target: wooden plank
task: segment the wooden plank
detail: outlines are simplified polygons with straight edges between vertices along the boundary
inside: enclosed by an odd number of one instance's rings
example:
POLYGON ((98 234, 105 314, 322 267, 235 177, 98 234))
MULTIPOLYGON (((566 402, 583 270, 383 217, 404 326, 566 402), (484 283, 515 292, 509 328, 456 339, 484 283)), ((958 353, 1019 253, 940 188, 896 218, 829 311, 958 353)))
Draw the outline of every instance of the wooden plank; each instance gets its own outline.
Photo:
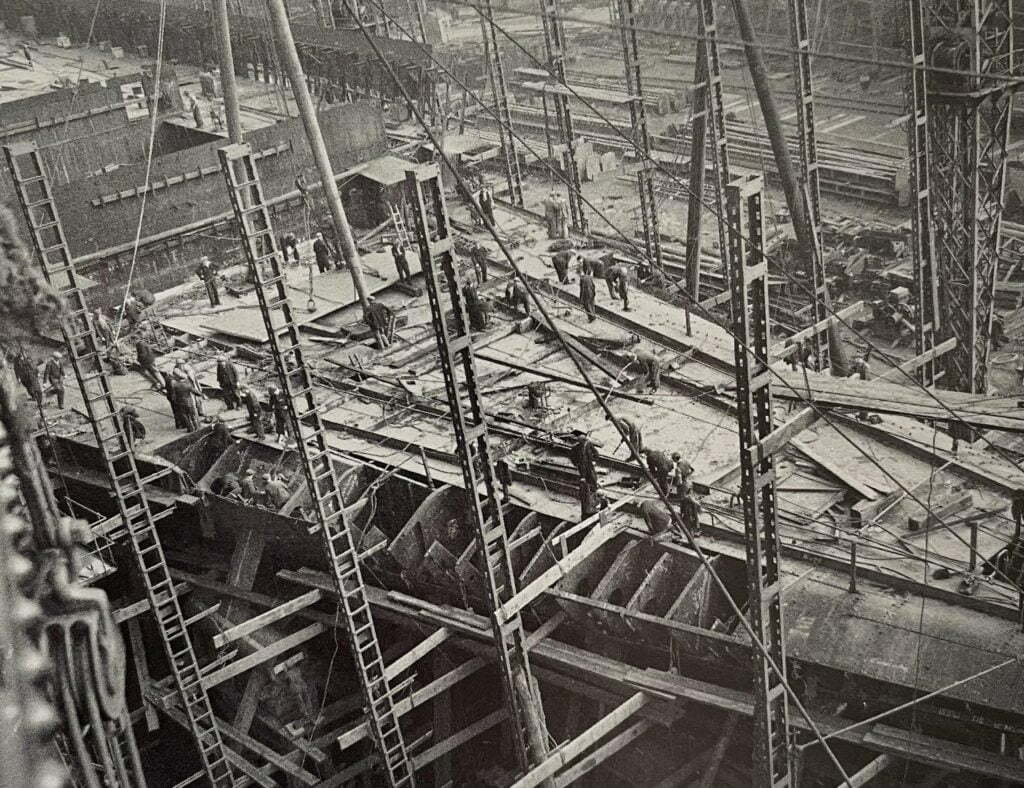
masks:
POLYGON ((298 611, 314 604, 322 598, 322 593, 317 588, 267 611, 214 635, 213 640, 215 647, 219 649, 230 643, 287 617, 298 611))
POLYGON ((236 742, 242 746, 260 756, 279 770, 307 785, 315 785, 319 782, 320 778, 295 764, 279 753, 221 719, 217 719, 217 726, 223 736, 236 742))
POLYGON ((712 751, 708 765, 701 778, 698 788, 713 788, 723 758, 739 718, 737 714, 729 714, 722 731, 712 751))
MULTIPOLYGON (((480 360, 514 369, 520 372, 582 388, 589 389, 589 387, 583 380, 534 367, 525 366, 497 356, 481 352, 475 352, 475 357, 480 360)), ((649 397, 645 397, 617 389, 595 384, 595 388, 602 393, 645 404, 652 404, 653 400, 649 397)))
POLYGON ((385 674, 389 680, 393 679, 450 638, 452 634, 451 630, 441 627, 408 652, 386 667, 385 674))
POLYGON ((794 437, 815 423, 819 418, 819 411, 811 406, 803 409, 767 435, 751 450, 755 462, 759 462, 786 447, 794 437))
MULTIPOLYGON (((148 599, 143 599, 136 602, 117 609, 113 611, 112 616, 115 623, 119 624, 129 620, 150 610, 151 606, 148 599)), ((185 594, 189 593, 191 589, 185 582, 179 582, 174 585, 176 594, 179 598, 185 594)))
POLYGON ((555 584, 570 571, 588 558, 595 551, 620 532, 622 525, 608 520, 612 513, 634 499, 632 495, 619 499, 597 515, 588 518, 581 523, 601 523, 586 535, 580 545, 562 560, 556 560, 555 564, 520 591, 494 613, 500 622, 506 621, 555 584))
POLYGON ((313 623, 286 637, 203 677, 202 681, 203 687, 207 690, 220 684, 227 680, 243 673, 258 665, 270 660, 299 645, 325 632, 327 629, 322 623, 313 623))
POLYGON ((503 708, 489 714, 420 754, 414 756, 412 760, 413 768, 417 771, 430 764, 435 760, 449 753, 487 730, 501 723, 508 715, 507 710, 503 708))
POLYGON ((260 693, 266 681, 266 676, 261 670, 249 674, 242 697, 235 712, 233 720, 234 726, 243 732, 248 733, 254 719, 259 703, 260 693))
MULTIPOLYGON (((436 679, 421 689, 413 693, 411 697, 400 700, 395 705, 395 712, 399 717, 441 693, 449 689, 464 678, 468 677, 487 664, 487 660, 480 658, 473 658, 443 676, 436 679)), ((343 750, 369 736, 369 723, 363 720, 348 730, 337 736, 338 745, 343 750)))
POLYGON ((698 773, 711 755, 711 751, 708 750, 690 759, 670 775, 656 784, 651 788, 679 788, 686 785, 692 776, 698 773))
POLYGON ((612 730, 631 716, 648 702, 648 696, 642 692, 638 692, 571 741, 558 748, 542 762, 513 784, 511 788, 533 788, 554 775, 563 767, 569 764, 612 730))
POLYGON ((839 788, 860 788, 895 762, 895 758, 887 754, 882 754, 875 758, 854 774, 850 775, 850 779, 840 784, 839 788))
POLYGON ((945 519, 972 506, 974 501, 973 494, 967 493, 956 498, 939 507, 935 507, 923 516, 916 515, 908 518, 908 527, 912 533, 906 536, 916 537, 935 530, 934 526, 944 524, 945 519))
MULTIPOLYGON (((140 687, 144 687, 150 684, 151 680, 145 653, 145 647, 139 622, 137 618, 132 618, 127 621, 132 657, 140 687)), ((142 699, 144 714, 148 732, 153 732, 159 729, 159 718, 157 712, 143 695, 142 699)))
POLYGON ((898 382, 902 383, 906 381, 906 373, 912 373, 934 359, 951 351, 957 346, 957 339, 952 337, 937 346, 902 363, 878 375, 875 380, 898 382))
POLYGON ((797 343, 813 336, 826 330, 834 324, 844 321, 861 313, 865 309, 863 301, 858 301, 824 318, 813 325, 799 331, 784 340, 783 344, 777 344, 770 349, 769 354, 773 360, 787 358, 797 349, 797 343))
POLYGON ((556 775, 554 782, 555 788, 566 788, 598 766, 613 755, 648 731, 654 724, 650 719, 641 719, 634 723, 618 734, 574 766, 567 770, 556 775))
POLYGON ((886 754, 907 758, 939 768, 956 772, 965 770, 1007 781, 1011 784, 1019 784, 1022 777, 1022 763, 1017 759, 948 741, 883 725, 875 725, 863 737, 865 744, 880 749, 886 754))
POLYGON ((855 475, 850 473, 822 453, 801 440, 794 438, 789 442, 792 446, 800 451, 813 461, 864 497, 874 501, 880 496, 874 489, 866 485, 855 475))

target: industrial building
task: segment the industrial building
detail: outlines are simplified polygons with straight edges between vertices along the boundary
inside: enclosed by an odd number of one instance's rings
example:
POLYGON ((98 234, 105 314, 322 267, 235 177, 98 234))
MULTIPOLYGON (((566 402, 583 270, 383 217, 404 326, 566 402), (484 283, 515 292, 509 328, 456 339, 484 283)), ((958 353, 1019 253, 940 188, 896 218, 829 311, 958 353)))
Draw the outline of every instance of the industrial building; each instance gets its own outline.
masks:
POLYGON ((1024 784, 1024 197, 1014 98, 1024 79, 1011 0, 477 0, 0 0, 0 677, 0 788, 127 788, 356 786, 627 787, 1011 786, 1024 784))

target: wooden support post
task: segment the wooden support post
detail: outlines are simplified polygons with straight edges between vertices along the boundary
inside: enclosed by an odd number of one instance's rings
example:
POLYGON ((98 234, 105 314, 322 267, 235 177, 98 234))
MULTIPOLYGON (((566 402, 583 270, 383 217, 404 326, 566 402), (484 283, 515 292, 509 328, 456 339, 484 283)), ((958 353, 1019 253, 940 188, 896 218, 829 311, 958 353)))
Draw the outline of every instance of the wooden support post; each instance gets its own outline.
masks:
MULTIPOLYGON (((248 529, 236 536, 225 584, 249 592, 253 587, 265 546, 265 537, 262 532, 252 529, 248 529)), ((225 610, 225 617, 230 619, 234 612, 234 600, 230 600, 225 610)))
POLYGON ((557 775, 555 779, 555 788, 567 788, 609 758, 649 730, 654 724, 650 719, 643 719, 634 723, 600 747, 573 767, 557 775))
POLYGON ((202 682, 204 688, 209 689, 258 665, 270 660, 299 645, 325 632, 326 628, 323 624, 314 623, 270 645, 240 659, 203 677, 202 682))
POLYGON ((446 641, 452 634, 451 630, 442 627, 423 640, 408 652, 387 666, 385 672, 388 679, 393 679, 446 641))
POLYGON ((261 757, 278 769, 303 784, 313 786, 319 783, 320 779, 315 775, 293 763, 282 755, 221 719, 218 723, 220 729, 225 738, 232 740, 261 757))
POLYGON ((970 536, 969 565, 969 571, 974 572, 977 565, 978 525, 978 521, 974 519, 969 520, 970 536))
MULTIPOLYGON (((145 653, 145 647, 142 636, 141 629, 138 619, 134 617, 128 620, 128 629, 133 661, 140 689, 149 685, 151 680, 145 653)), ((153 732, 159 729, 159 717, 152 704, 148 703, 144 692, 141 692, 144 712, 148 731, 153 732)))
POLYGON ((857 543, 855 539, 850 542, 849 582, 848 593, 857 593, 857 588, 856 582, 857 580, 857 543))
MULTIPOLYGON (((451 735, 452 729, 452 712, 451 695, 448 690, 438 695, 433 707, 433 732, 435 740, 442 741, 451 735)), ((433 776, 433 784, 439 788, 445 788, 452 783, 453 772, 450 754, 446 753, 441 755, 434 761, 433 776)), ((447 659, 439 652, 432 657, 436 673, 442 674, 447 659)))
POLYGON ((558 748, 541 763, 519 780, 513 784, 512 788, 533 788, 554 775, 563 767, 568 765, 594 744, 644 706, 649 699, 644 693, 638 692, 573 740, 558 748))
POLYGON ((895 758, 887 754, 882 754, 875 758, 853 775, 851 775, 849 781, 840 784, 841 788, 860 788, 865 785, 871 780, 895 762, 895 758))
POLYGON ((288 617, 298 611, 314 604, 322 598, 322 593, 318 589, 314 589, 281 605, 227 629, 213 637, 214 646, 219 649, 232 642, 255 632, 273 623, 288 617))
POLYGON ((249 675, 240 701, 237 707, 233 720, 233 725, 239 730, 245 733, 249 732, 257 711, 262 689, 266 682, 266 677, 263 671, 257 670, 249 675))
POLYGON ((697 788, 712 788, 716 783, 718 771, 739 718, 737 714, 730 714, 727 718, 722 732, 711 753, 709 761, 697 788))
POLYGON ((478 720, 462 730, 442 741, 420 754, 413 757, 413 766, 416 771, 432 763, 437 759, 445 755, 489 729, 499 724, 508 717, 508 711, 502 708, 478 720))

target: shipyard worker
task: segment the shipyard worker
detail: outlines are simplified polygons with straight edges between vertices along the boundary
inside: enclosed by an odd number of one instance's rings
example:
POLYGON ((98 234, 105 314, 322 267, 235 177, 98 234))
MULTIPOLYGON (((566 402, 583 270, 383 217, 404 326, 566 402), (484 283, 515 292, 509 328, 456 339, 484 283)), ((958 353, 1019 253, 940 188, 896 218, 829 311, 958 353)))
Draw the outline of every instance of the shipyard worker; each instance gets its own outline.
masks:
POLYGON ((129 332, 136 330, 140 324, 145 307, 141 303, 134 295, 129 295, 124 302, 123 313, 123 318, 128 324, 129 332))
POLYGON ((476 286, 469 282, 463 284, 463 295, 471 330, 483 330, 487 328, 489 323, 489 308, 486 300, 480 297, 476 286))
POLYGON ((275 431, 281 441, 286 440, 289 433, 288 405, 285 394, 275 386, 268 387, 268 398, 270 406, 274 416, 275 426, 275 431))
POLYGON ((43 374, 44 379, 50 387, 56 396, 58 408, 63 409, 65 397, 63 355, 60 351, 54 351, 46 363, 43 374))
POLYGON ((656 537, 668 531, 672 523, 671 515, 666 510, 659 500, 644 500, 640 507, 642 517, 650 533, 652 538, 656 537))
POLYGON ((281 250, 284 264, 288 262, 289 257, 293 255, 296 263, 300 262, 301 258, 299 252, 299 242, 295 233, 290 231, 281 236, 280 241, 281 250))
POLYGON ((216 369, 216 376, 224 401, 227 410, 233 410, 239 406, 238 390, 238 375, 236 367, 226 354, 221 354, 218 358, 216 369))
POLYGON ((23 349, 18 353, 13 362, 13 369, 18 380, 25 388, 29 396, 35 401, 38 408, 42 409, 43 393, 36 365, 23 349))
POLYGON ((489 275, 488 267, 490 262, 489 252, 483 244, 475 243, 471 250, 471 259, 474 265, 478 283, 483 283, 488 281, 489 275))
POLYGON ((699 536, 701 532, 699 517, 701 506, 694 497, 691 490, 682 496, 679 507, 680 517, 687 531, 693 536, 699 536))
POLYGON ((382 350, 391 346, 395 322, 393 313, 386 305, 378 301, 371 295, 367 300, 366 321, 375 336, 378 348, 382 350))
POLYGON ((132 406, 126 406, 121 409, 121 420, 123 429, 129 445, 134 450, 137 441, 143 441, 146 437, 146 428, 139 416, 137 409, 132 406))
POLYGON ((226 498, 240 500, 242 491, 241 483, 236 473, 229 471, 214 481, 214 483, 211 487, 212 491, 226 498))
POLYGON ((265 432, 263 422, 263 417, 262 406, 256 393, 250 388, 246 386, 239 389, 239 395, 241 403, 245 406, 249 417, 251 427, 257 438, 262 440, 265 436, 265 432))
POLYGON ((569 213, 568 207, 565 198, 560 195, 556 197, 556 210, 555 214, 556 228, 556 233, 555 237, 558 239, 565 239, 569 237, 568 227, 569 213))
POLYGON ((570 459, 577 470, 581 479, 597 491, 598 485, 597 472, 595 463, 598 458, 598 451, 586 433, 575 429, 572 433, 575 441, 569 452, 570 459))
POLYGON ((611 298, 621 298, 623 302, 623 307, 624 311, 631 311, 629 306, 628 287, 628 269, 622 264, 616 264, 605 269, 605 277, 609 292, 611 298))
POLYGON ((200 263, 195 272, 197 276, 204 284, 210 301, 211 307, 215 307, 221 304, 218 287, 218 271, 207 256, 203 256, 200 263))
POLYGON ((313 244, 313 251, 319 273, 325 273, 330 270, 331 256, 332 256, 330 248, 324 239, 322 232, 317 232, 313 244))
POLYGON ((646 381, 649 388, 652 392, 657 391, 660 385, 661 363, 657 356, 651 352, 641 348, 635 351, 630 354, 630 365, 635 364, 639 366, 640 370, 646 377, 646 381))
POLYGON ((521 307, 527 318, 530 314, 530 306, 527 286, 519 279, 517 278, 508 284, 506 291, 506 299, 510 307, 517 310, 521 307))
POLYGON ((105 356, 107 362, 113 374, 119 376, 127 375, 127 369, 124 363, 119 347, 117 343, 111 343, 107 349, 105 356))
POLYGON ((556 192, 552 191, 547 199, 543 203, 545 222, 547 230, 547 235, 548 239, 556 239, 560 237, 558 234, 558 221, 557 217, 559 209, 558 198, 556 192))
POLYGON ((390 244, 390 250, 395 266, 399 281, 409 281, 411 278, 411 274, 406 250, 400 238, 390 244))
POLYGON ((94 328, 97 335, 107 347, 112 345, 114 341, 114 330, 111 322, 102 308, 96 308, 94 315, 94 328))
POLYGON ((570 263, 576 255, 571 249, 566 249, 555 253, 552 258, 552 261, 559 283, 566 284, 570 282, 568 274, 570 263))
MULTIPOLYGON (((1022 523, 1024 525, 1024 489, 1019 488, 1014 491, 1011 501, 1011 515, 1014 521, 1014 536, 984 563, 982 574, 987 577, 998 573, 998 577, 1018 586, 1024 578, 1024 546, 1021 542, 1022 523)), ((972 596, 976 589, 972 582, 966 581, 961 585, 961 592, 972 596)))
POLYGON ((510 487, 512 479, 510 467, 504 458, 500 458, 494 462, 495 476, 502 490, 502 502, 507 504, 511 502, 510 487))
POLYGON ((244 473, 239 483, 240 491, 240 496, 244 502, 251 503, 257 500, 258 494, 255 483, 255 470, 249 467, 244 473))
POLYGON ((174 380, 172 373, 166 370, 161 370, 160 373, 163 383, 163 389, 169 403, 174 421, 174 425, 176 429, 181 428, 185 426, 182 416, 178 408, 173 386, 174 380))
MULTIPOLYGON (((635 421, 629 417, 621 416, 617 416, 617 421, 621 426, 626 435, 626 439, 620 441, 616 449, 624 444, 627 444, 627 448, 632 447, 638 455, 643 453, 643 446, 642 427, 635 421)), ((606 420, 610 420, 611 416, 606 413, 606 420)))
POLYGON ((211 102, 208 112, 211 123, 214 128, 218 130, 223 130, 224 126, 224 120, 219 110, 215 104, 211 102))
POLYGON ((581 521, 597 514, 600 510, 600 498, 596 488, 586 481, 581 479, 578 485, 578 496, 580 507, 581 521))
POLYGON ((156 354, 153 348, 145 338, 140 338, 136 343, 137 362, 145 377, 151 380, 154 386, 157 390, 161 389, 163 384, 163 380, 156 366, 156 354))
POLYGON ((189 363, 182 361, 178 361, 175 368, 180 371, 189 382, 193 392, 194 407, 198 416, 202 417, 206 416, 204 403, 207 398, 194 367, 189 363))
POLYGON ((198 428, 198 416, 195 408, 193 386, 181 370, 176 369, 173 375, 172 390, 174 397, 174 402, 180 418, 182 426, 187 432, 195 432, 198 428))
POLYGON ((667 454, 663 451, 651 448, 645 448, 642 453, 646 456, 647 464, 649 470, 656 481, 661 491, 667 495, 670 493, 670 487, 673 468, 673 463, 667 454))
POLYGON ((862 380, 868 380, 870 377, 870 359, 871 349, 869 348, 863 356, 857 355, 851 362, 849 367, 853 370, 850 377, 858 377, 862 380))
POLYGON ((201 106, 196 98, 192 98, 191 110, 194 120, 196 128, 202 129, 205 125, 203 120, 201 106))
POLYGON ((218 453, 222 453, 233 445, 234 439, 229 429, 222 416, 218 414, 215 420, 211 435, 211 445, 218 453))
POLYGON ((264 495, 267 508, 277 511, 284 507, 290 496, 287 485, 279 478, 273 479, 268 472, 263 475, 264 485, 264 495))
POLYGON ((693 467, 688 461, 684 460, 679 452, 674 452, 671 456, 672 461, 671 482, 672 489, 679 495, 684 498, 692 493, 692 486, 690 479, 694 471, 693 467))
POLYGON ((478 199, 480 210, 488 224, 495 226, 494 204, 493 195, 489 187, 485 182, 479 193, 478 199))
POLYGON ((596 308, 596 286, 593 277, 585 266, 579 282, 580 298, 590 323, 597 319, 596 308))

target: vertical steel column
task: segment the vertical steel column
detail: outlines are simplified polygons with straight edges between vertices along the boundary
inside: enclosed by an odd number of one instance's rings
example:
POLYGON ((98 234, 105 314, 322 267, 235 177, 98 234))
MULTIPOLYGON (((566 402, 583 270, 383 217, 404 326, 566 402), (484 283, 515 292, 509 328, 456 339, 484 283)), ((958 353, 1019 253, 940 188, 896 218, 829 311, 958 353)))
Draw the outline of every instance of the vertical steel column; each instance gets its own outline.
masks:
MULTIPOLYGON (((912 238, 918 312, 916 324, 917 354, 924 354, 936 346, 936 336, 942 329, 942 320, 939 305, 938 275, 935 266, 930 179, 931 174, 927 88, 925 0, 908 0, 909 45, 912 65, 907 84, 907 96, 911 111, 907 129, 910 164, 910 198, 912 205, 912 238)), ((919 372, 921 383, 929 386, 935 383, 938 364, 933 358, 922 366, 919 372)))
POLYGON ((501 56, 496 27, 493 20, 493 0, 483 0, 483 8, 477 7, 480 17, 485 59, 487 63, 488 79, 495 102, 495 108, 498 119, 499 134, 509 191, 509 202, 520 207, 524 206, 521 174, 517 152, 508 96, 508 91, 501 56))
MULTIPOLYGON (((812 304, 813 324, 818 324, 828 316, 831 308, 821 242, 821 208, 813 93, 811 54, 811 39, 809 31, 806 0, 788 0, 793 53, 797 126, 798 130, 804 186, 803 194, 806 204, 807 237, 810 247, 804 251, 811 257, 807 262, 811 270, 813 286, 813 300, 812 304)), ((815 332, 810 339, 815 357, 817 370, 824 370, 830 367, 828 332, 815 332)))
POLYGON ((558 0, 540 0, 541 12, 549 72, 554 82, 551 92, 561 143, 566 146, 566 162, 570 213, 574 228, 583 235, 589 233, 589 224, 584 211, 573 121, 569 104, 565 65, 566 43, 558 0))
MULTIPOLYGON (((764 221, 762 210, 763 180, 760 175, 734 181, 727 188, 729 239, 733 263, 729 280, 732 305, 741 463, 741 495, 744 509, 750 624, 778 668, 785 673, 785 650, 782 617, 779 538, 776 519, 776 475, 773 455, 762 456, 759 444, 772 430, 772 401, 768 363, 770 338, 767 263, 763 253, 764 221)), ((789 744, 789 712, 785 686, 760 651, 754 655, 755 693, 754 785, 764 788, 783 788, 792 784, 789 744)))
POLYGON ((1013 86, 1005 79, 1016 74, 1013 51, 1013 0, 929 0, 924 25, 928 35, 926 46, 931 68, 954 69, 971 75, 932 71, 927 80, 932 199, 943 338, 957 337, 957 347, 943 357, 945 371, 942 387, 969 393, 986 393, 995 278, 997 270, 1013 86))
POLYGON ((311 498, 315 520, 310 532, 320 531, 336 590, 371 732, 390 787, 414 785, 414 772, 406 750, 361 573, 357 551, 358 533, 345 514, 345 507, 301 345, 301 339, 289 300, 288 285, 259 177, 249 143, 222 147, 218 152, 267 334, 277 376, 285 395, 290 427, 293 432, 311 498))
POLYGON ((620 29, 633 139, 642 156, 637 174, 637 182, 646 253, 650 262, 660 270, 663 264, 658 212, 654 188, 654 163, 651 157, 652 150, 646 115, 642 82, 642 75, 637 30, 636 0, 618 0, 620 29))
POLYGON ((461 466, 469 513, 473 520, 475 538, 486 580, 485 594, 501 668, 520 766, 524 769, 543 760, 548 749, 541 703, 534 693, 525 634, 519 612, 502 619, 497 612, 516 595, 517 587, 489 443, 486 416, 479 390, 468 317, 460 278, 452 255, 453 241, 438 165, 432 163, 407 172, 406 185, 413 210, 423 272, 461 466), (448 304, 441 301, 446 289, 454 318, 448 319, 448 304))
POLYGON ((717 37, 717 19, 716 0, 699 0, 699 14, 701 39, 698 43, 691 141, 691 158, 687 239, 687 289, 693 299, 700 299, 700 267, 701 231, 704 203, 705 157, 709 135, 712 157, 712 168, 715 178, 715 201, 723 275, 728 283, 731 269, 730 249, 725 218, 727 213, 726 188, 730 181, 730 170, 720 58, 717 37))
POLYGON ((202 673, 169 571, 144 484, 136 464, 133 448, 124 432, 120 409, 115 399, 105 366, 104 352, 95 333, 86 299, 67 243, 51 189, 39 152, 33 143, 18 143, 4 147, 6 158, 43 275, 61 299, 64 307, 60 323, 69 361, 78 382, 85 409, 112 488, 157 625, 177 693, 206 774, 214 788, 235 784, 210 700, 202 681, 202 673))

